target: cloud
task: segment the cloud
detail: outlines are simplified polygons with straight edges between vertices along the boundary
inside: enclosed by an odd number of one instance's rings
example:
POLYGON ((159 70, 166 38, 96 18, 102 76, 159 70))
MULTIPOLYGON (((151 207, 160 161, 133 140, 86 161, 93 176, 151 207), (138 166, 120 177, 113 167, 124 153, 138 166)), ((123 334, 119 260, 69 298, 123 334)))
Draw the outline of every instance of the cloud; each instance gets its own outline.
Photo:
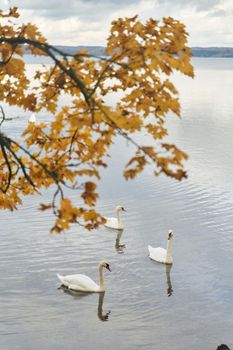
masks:
POLYGON ((162 6, 165 2, 166 3, 173 7, 186 8, 191 8, 196 10, 197 11, 205 11, 210 10, 216 5, 222 1, 220 0, 175 0, 177 1, 169 0, 158 0, 158 1, 162 6))
POLYGON ((70 0, 67 2, 63 0, 15 0, 11 0, 11 4, 14 4, 14 6, 18 6, 20 10, 28 10, 32 13, 42 17, 54 19, 64 19, 72 17, 76 17, 84 19, 87 18, 98 18, 103 17, 104 13, 106 15, 118 9, 119 7, 123 9, 133 4, 137 5, 136 4, 141 1, 129 0, 110 0, 112 1, 104 0, 97 1, 95 0, 70 0))
POLYGON ((225 17, 227 14, 225 10, 221 9, 217 9, 213 10, 211 13, 210 11, 210 16, 215 17, 225 17))
POLYGON ((0 0, 0 8, 7 8, 8 4, 19 7, 24 22, 32 22, 38 25, 42 32, 52 44, 79 45, 105 45, 110 26, 112 20, 121 17, 127 17, 139 14, 140 20, 145 20, 150 17, 158 19, 170 16, 175 18, 185 23, 190 34, 189 44, 193 46, 233 46, 232 33, 233 11, 233 0, 126 0, 69 0, 69 2, 62 0, 0 0))

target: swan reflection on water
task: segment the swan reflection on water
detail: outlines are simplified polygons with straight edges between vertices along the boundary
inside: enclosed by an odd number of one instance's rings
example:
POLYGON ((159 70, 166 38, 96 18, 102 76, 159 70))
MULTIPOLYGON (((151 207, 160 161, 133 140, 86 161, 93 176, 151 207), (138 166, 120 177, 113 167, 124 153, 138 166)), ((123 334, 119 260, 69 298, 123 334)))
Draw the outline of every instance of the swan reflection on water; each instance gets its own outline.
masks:
POLYGON ((107 227, 105 227, 107 231, 112 232, 110 233, 116 234, 115 247, 116 252, 119 254, 125 253, 124 252, 124 248, 125 250, 126 246, 125 244, 121 244, 121 242, 120 241, 124 230, 123 229, 119 229, 117 230, 107 227), (116 233, 117 231, 117 235, 116 233))
POLYGON ((98 318, 102 321, 107 321, 109 320, 109 316, 111 312, 110 310, 106 313, 104 315, 103 310, 103 304, 105 292, 101 292, 103 293, 99 293, 98 308, 98 314, 97 312, 98 318))
POLYGON ((166 265, 166 269, 167 285, 167 294, 169 298, 173 293, 173 289, 172 287, 170 274, 172 267, 172 265, 166 265))
POLYGON ((120 254, 124 253, 124 249, 126 248, 125 244, 121 244, 120 242, 123 231, 124 230, 119 230, 117 234, 117 235, 115 243, 115 249, 118 254, 120 254))
MULTIPOLYGON (((104 322, 109 320, 109 316, 111 312, 110 309, 107 313, 103 313, 103 304, 104 300, 105 292, 101 292, 97 294, 99 295, 98 303, 97 314, 97 315, 99 319, 100 320, 104 322)), ((69 289, 63 285, 57 288, 63 290, 63 292, 70 295, 76 299, 80 299, 86 296, 90 295, 90 294, 77 291, 76 291, 69 289)))
POLYGON ((170 276, 171 270, 173 265, 171 264, 165 264, 166 274, 166 278, 167 290, 166 288, 167 295, 168 297, 172 296, 173 292, 173 290, 171 280, 171 274, 170 276))

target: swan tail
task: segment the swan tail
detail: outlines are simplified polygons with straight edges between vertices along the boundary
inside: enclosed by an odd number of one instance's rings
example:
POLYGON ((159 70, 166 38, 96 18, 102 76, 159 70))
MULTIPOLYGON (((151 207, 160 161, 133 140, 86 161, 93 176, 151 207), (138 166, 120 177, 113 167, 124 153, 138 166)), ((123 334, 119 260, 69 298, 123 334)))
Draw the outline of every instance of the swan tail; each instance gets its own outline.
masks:
POLYGON ((149 254, 150 256, 153 248, 151 247, 153 246, 148 245, 149 254))
POLYGON ((61 281, 62 284, 64 284, 64 277, 59 274, 57 274, 57 278, 61 281))

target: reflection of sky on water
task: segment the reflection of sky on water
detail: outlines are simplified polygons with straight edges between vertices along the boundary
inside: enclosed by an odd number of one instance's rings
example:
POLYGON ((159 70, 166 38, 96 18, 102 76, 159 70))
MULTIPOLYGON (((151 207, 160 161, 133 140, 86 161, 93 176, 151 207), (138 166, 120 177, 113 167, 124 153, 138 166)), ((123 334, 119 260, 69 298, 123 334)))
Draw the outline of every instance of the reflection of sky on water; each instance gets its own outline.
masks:
MULTIPOLYGON (((116 248, 117 234, 100 227, 99 231, 85 232, 81 228, 74 225, 66 235, 48 235, 53 219, 48 212, 40 212, 36 209, 43 198, 38 196, 26 199, 24 206, 14 213, 0 212, 0 222, 2 226, 0 249, 1 288, 0 299, 3 321, 0 325, 0 345, 3 350, 17 349, 18 344, 23 344, 25 350, 34 349, 56 350, 79 348, 88 350, 95 344, 95 349, 114 349, 122 348, 131 350, 174 349, 216 349, 217 344, 226 343, 231 347, 232 302, 233 226, 232 215, 233 190, 232 133, 233 129, 232 114, 233 107, 232 96, 233 73, 229 68, 229 61, 205 59, 206 69, 202 60, 194 59, 198 67, 195 80, 176 76, 175 80, 181 93, 182 121, 171 116, 168 123, 170 130, 169 140, 176 143, 190 155, 187 165, 189 179, 178 183, 163 176, 156 178, 152 177, 149 169, 133 181, 125 181, 121 176, 123 166, 133 151, 125 142, 118 139, 112 149, 113 158, 109 160, 109 167, 102 172, 103 178, 99 184, 100 198, 97 209, 107 216, 112 216, 116 205, 122 205, 128 210, 123 217, 125 228, 119 242, 125 245, 124 254, 119 254, 116 248), (99 322, 97 315, 98 295, 91 295, 78 299, 71 298, 57 290, 56 273, 85 273, 95 279, 98 262, 105 257, 111 265, 112 273, 106 276, 106 290, 103 308, 103 315, 110 309, 109 322, 99 322), (174 264, 169 274, 164 265, 153 263, 148 258, 147 245, 165 246, 167 231, 170 227, 174 230, 174 264), (168 298, 168 291, 174 293, 168 298), (223 69, 226 61, 228 69, 223 69)), ((17 134, 27 121, 21 118, 14 124, 9 122, 4 126, 13 134, 17 134)), ((71 197, 78 201, 78 194, 72 192, 71 197)))

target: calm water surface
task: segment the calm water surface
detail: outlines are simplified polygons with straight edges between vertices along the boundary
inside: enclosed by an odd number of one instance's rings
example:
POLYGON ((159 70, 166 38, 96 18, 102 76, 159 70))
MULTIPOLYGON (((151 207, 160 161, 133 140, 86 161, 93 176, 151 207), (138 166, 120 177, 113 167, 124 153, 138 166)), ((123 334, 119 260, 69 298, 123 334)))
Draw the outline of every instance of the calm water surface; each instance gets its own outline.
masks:
MULTIPOLYGON (((99 186, 101 197, 97 209, 106 215, 113 214, 116 205, 123 205, 128 211, 124 216, 125 230, 120 239, 116 240, 116 234, 103 228, 87 233, 81 228, 75 226, 64 235, 49 235, 53 219, 49 213, 38 212, 37 207, 44 200, 39 197, 27 198, 23 207, 14 213, 0 212, 1 237, 0 244, 0 263, 1 283, 0 296, 1 310, 0 333, 0 350, 40 350, 106 349, 149 350, 215 350, 219 344, 224 343, 233 348, 233 198, 233 59, 193 59, 197 74, 194 80, 176 75, 175 80, 181 94, 182 120, 169 116, 170 139, 189 153, 190 158, 187 164, 189 179, 180 183, 164 177, 154 178, 148 169, 134 181, 125 182, 120 175, 124 165, 133 150, 123 141, 117 141, 112 150, 113 156, 99 186), (69 294, 60 289, 56 273, 85 273, 96 280, 98 262, 104 258, 108 260, 113 273, 106 272, 106 292, 104 296, 75 294, 69 294), (168 228, 174 229, 174 264, 170 271, 163 265, 155 263, 148 258, 147 244, 165 246, 168 228)), ((26 125, 26 118, 20 118, 16 121, 6 123, 4 129, 10 134, 18 135, 26 125)), ((79 194, 72 193, 73 198, 79 194)))

